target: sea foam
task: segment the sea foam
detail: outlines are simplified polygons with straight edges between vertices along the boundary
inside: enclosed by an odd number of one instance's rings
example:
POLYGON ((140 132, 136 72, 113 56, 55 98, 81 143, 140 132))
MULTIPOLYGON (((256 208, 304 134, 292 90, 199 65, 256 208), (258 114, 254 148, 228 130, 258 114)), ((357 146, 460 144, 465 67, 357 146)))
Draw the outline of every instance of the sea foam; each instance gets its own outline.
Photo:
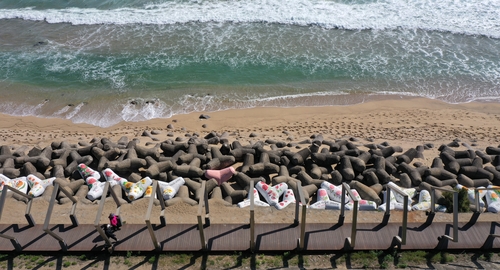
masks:
POLYGON ((377 1, 317 1, 295 0, 283 1, 275 0, 241 1, 170 1, 157 4, 135 5, 131 7, 123 7, 107 9, 72 7, 56 9, 40 9, 31 7, 7 9, 0 9, 0 19, 20 18, 25 20, 46 21, 50 23, 70 23, 76 25, 87 24, 174 24, 192 22, 274 23, 300 25, 317 25, 327 28, 336 28, 356 30, 370 29, 381 30, 402 28, 407 29, 419 29, 457 33, 472 35, 483 35, 496 38, 500 38, 500 26, 497 21, 500 16, 500 1, 490 1, 419 0, 411 1, 385 0, 377 1))

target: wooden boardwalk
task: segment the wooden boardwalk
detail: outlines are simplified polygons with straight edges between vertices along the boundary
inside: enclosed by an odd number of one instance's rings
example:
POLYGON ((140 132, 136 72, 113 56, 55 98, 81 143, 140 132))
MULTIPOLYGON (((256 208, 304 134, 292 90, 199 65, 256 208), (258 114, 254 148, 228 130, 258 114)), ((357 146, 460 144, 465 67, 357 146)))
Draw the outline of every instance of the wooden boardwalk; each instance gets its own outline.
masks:
MULTIPOLYGON (((414 223, 408 223, 407 243, 400 248, 404 250, 459 249, 495 249, 500 248, 500 240, 489 235, 494 234, 500 234, 500 223, 494 222, 479 222, 459 223, 458 243, 449 240, 439 241, 437 238, 445 234, 452 235, 452 224, 435 222, 430 224, 414 223)), ((242 251, 249 250, 250 244, 250 228, 248 224, 212 224, 204 229, 208 251, 242 251)), ((300 226, 284 224, 255 224, 255 251, 290 251, 298 248, 298 239, 300 235, 300 226)), ((307 224, 305 232, 304 249, 308 251, 326 251, 345 250, 345 239, 351 235, 351 224, 322 224, 307 224)), ((154 225, 154 231, 162 251, 201 251, 202 247, 197 224, 167 224, 166 226, 154 225)), ((401 225, 393 223, 359 223, 357 227, 356 241, 353 250, 385 250, 394 246, 393 237, 401 233, 401 225)), ((66 225, 51 225, 49 229, 64 239, 68 252, 95 251, 105 250, 104 241, 96 230, 94 226, 89 224, 83 224, 78 226, 66 225)), ((32 226, 0 224, 0 232, 6 235, 16 237, 23 251, 58 251, 63 249, 57 240, 43 231, 41 225, 32 226)), ((120 241, 114 245, 114 251, 155 251, 150 235, 145 224, 126 224, 116 234, 120 241)), ((15 251, 14 246, 9 239, 0 238, 0 251, 15 251)))

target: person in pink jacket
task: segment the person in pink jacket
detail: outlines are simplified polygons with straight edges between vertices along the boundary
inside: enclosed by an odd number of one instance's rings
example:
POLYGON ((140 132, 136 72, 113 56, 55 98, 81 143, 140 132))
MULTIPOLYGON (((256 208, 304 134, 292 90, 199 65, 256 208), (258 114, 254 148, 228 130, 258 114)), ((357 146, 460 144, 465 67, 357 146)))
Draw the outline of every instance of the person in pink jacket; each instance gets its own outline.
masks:
POLYGON ((120 225, 119 223, 118 216, 113 214, 114 213, 110 213, 110 215, 108 217, 110 221, 110 225, 112 226, 114 230, 120 230, 119 225, 120 225))

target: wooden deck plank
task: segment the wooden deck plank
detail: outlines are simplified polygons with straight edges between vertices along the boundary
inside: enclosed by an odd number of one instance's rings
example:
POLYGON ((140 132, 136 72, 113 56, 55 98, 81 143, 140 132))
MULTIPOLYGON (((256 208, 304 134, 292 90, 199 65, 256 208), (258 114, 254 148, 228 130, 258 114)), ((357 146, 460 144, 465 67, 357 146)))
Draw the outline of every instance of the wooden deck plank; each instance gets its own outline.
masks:
POLYGON ((201 250, 201 245, 199 233, 197 225, 193 224, 172 224, 162 228, 161 235, 165 235, 167 238, 163 239, 157 235, 159 241, 163 243, 163 251, 196 251, 201 250))
POLYGON ((225 251, 236 250, 241 251, 250 249, 250 230, 248 224, 214 224, 207 228, 207 234, 206 232, 207 239, 208 249, 214 251, 225 251))
POLYGON ((350 236, 350 226, 333 226, 330 224, 307 224, 304 242, 304 246, 306 250, 339 250, 343 248, 345 240, 345 238, 350 236))
MULTIPOLYGON (((446 233, 452 235, 452 224, 435 222, 429 225, 414 223, 408 224, 407 239, 407 244, 400 247, 404 250, 417 249, 429 250, 439 248, 462 249, 500 248, 500 240, 489 236, 490 232, 500 234, 500 226, 495 222, 478 222, 473 224, 459 223, 458 243, 448 240, 439 242, 438 238, 446 233)), ((244 251, 250 249, 250 229, 248 224, 211 224, 204 231, 209 251, 244 251)), ((168 224, 164 226, 154 225, 154 231, 162 251, 198 251, 202 248, 197 224, 168 224)), ((256 251, 268 251, 295 250, 298 245, 297 241, 300 236, 300 227, 287 224, 256 224, 255 233, 256 251)), ((341 224, 307 224, 304 241, 305 249, 310 251, 333 250, 340 250, 344 248, 346 238, 351 236, 351 223, 341 224)), ((31 227, 27 225, 16 225, 0 224, 0 232, 7 235, 16 237, 24 251, 58 251, 62 248, 57 240, 42 230, 42 224, 31 227)), ((383 250, 391 247, 393 238, 400 233, 401 225, 393 223, 384 224, 374 223, 363 223, 358 225, 354 250, 383 250)), ((88 224, 83 224, 76 227, 69 225, 52 225, 48 228, 64 239, 69 251, 93 251, 104 250, 104 241, 92 225, 88 224)), ((126 224, 116 234, 121 241, 115 245, 114 251, 154 251, 155 247, 145 224, 126 224)), ((0 238, 0 251, 15 251, 14 247, 8 239, 0 238)))
POLYGON ((294 250, 297 246, 297 240, 299 236, 300 231, 300 227, 288 225, 289 224, 256 224, 256 250, 264 251, 283 250, 294 250))
POLYGON ((120 242, 115 244, 114 251, 154 251, 154 246, 151 239, 146 224, 142 225, 134 224, 130 226, 121 226, 123 228, 115 233, 120 242))

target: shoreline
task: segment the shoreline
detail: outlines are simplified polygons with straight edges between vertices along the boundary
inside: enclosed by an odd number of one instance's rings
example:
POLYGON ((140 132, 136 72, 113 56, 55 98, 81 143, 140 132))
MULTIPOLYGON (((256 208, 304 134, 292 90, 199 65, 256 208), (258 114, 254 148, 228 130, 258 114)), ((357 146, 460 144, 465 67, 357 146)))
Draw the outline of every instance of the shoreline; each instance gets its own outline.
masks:
MULTIPOLYGON (((63 120, 68 119, 73 125, 87 125, 104 129, 111 128, 128 123, 137 124, 162 120, 167 120, 190 115, 220 113, 240 111, 265 110, 301 110, 305 108, 320 110, 326 108, 334 108, 357 107, 367 104, 416 100, 420 103, 429 102, 455 106, 465 105, 472 108, 469 104, 497 104, 499 100, 487 99, 457 103, 424 97, 408 95, 384 94, 349 93, 344 95, 324 96, 301 96, 298 101, 288 95, 282 101, 257 102, 253 104, 235 104, 231 105, 225 101, 211 102, 216 105, 202 106, 207 110, 199 111, 194 108, 194 104, 186 105, 189 112, 185 112, 186 108, 177 103, 169 105, 157 98, 147 98, 135 100, 131 97, 126 101, 119 97, 122 102, 116 101, 112 96, 93 101, 89 100, 77 101, 54 100, 48 99, 29 105, 20 100, 14 101, 9 96, 10 103, 2 108, 9 113, 0 113, 7 116, 26 118, 33 117, 41 119, 63 120), (152 114, 156 117, 147 120, 152 114), (287 106, 290 102, 294 106, 287 106)), ((19 90, 24 95, 30 95, 19 90)), ((205 95, 209 97, 210 93, 205 95)))
MULTIPOLYGON (((296 143, 298 147, 306 147, 299 142, 311 139, 313 135, 321 134, 325 140, 352 139, 356 145, 387 142, 391 145, 403 147, 403 151, 423 144, 432 143, 434 147, 425 151, 424 158, 417 160, 425 165, 430 166, 433 158, 439 155, 437 148, 442 144, 447 144, 457 139, 477 149, 483 150, 488 146, 497 147, 500 141, 500 104, 486 103, 450 104, 433 100, 418 98, 395 100, 383 100, 348 106, 281 108, 260 108, 223 111, 208 113, 209 119, 200 119, 200 113, 178 115, 169 119, 155 119, 142 122, 123 122, 108 128, 102 128, 84 124, 75 124, 68 120, 0 115, 0 137, 5 145, 35 147, 44 148, 54 142, 66 141, 70 143, 89 142, 94 138, 107 138, 114 142, 126 135, 129 139, 138 138, 141 145, 151 147, 165 140, 186 141, 193 136, 203 137, 211 132, 224 133, 230 142, 236 140, 243 144, 270 139, 292 143, 296 143)), ((236 223, 249 221, 245 214, 248 210, 235 207, 226 207, 223 203, 213 202, 210 215, 214 222, 236 223)), ((196 207, 185 204, 175 204, 166 211, 173 223, 196 223, 196 207)), ((271 208, 257 210, 257 222, 293 222, 293 209, 288 207, 282 210, 271 208)), ((10 199, 1 222, 26 223, 25 217, 14 215, 25 210, 26 204, 10 199)), ((135 217, 134 213, 143 213, 148 206, 144 199, 126 205, 121 209, 128 223, 143 223, 143 217, 135 217)), ((67 205, 56 205, 51 223, 69 223, 67 205)), ((96 205, 81 205, 77 211, 79 220, 94 220, 96 205)), ((42 224, 48 204, 37 198, 33 209, 35 221, 42 224)), ((330 214, 326 218, 324 212, 309 215, 308 222, 320 221, 327 222, 336 221, 338 216, 327 210, 330 214)), ((364 222, 378 222, 381 213, 376 211, 366 215, 364 222)), ((425 213, 412 213, 413 219, 418 221, 426 218, 425 213)), ((496 215, 484 213, 480 218, 497 219, 496 215)), ((112 205, 107 203, 104 212, 112 211, 112 205)), ((450 215, 437 215, 443 220, 448 220, 450 215)), ((159 207, 155 207, 153 215, 159 214, 159 207)), ((469 215, 463 215, 462 220, 468 220, 469 215)), ((106 223, 106 217, 102 217, 101 222, 106 223)))
POLYGON ((474 140, 478 143, 500 143, 500 140, 493 139, 499 134, 494 123, 499 121, 495 116, 500 110, 500 104, 477 102, 458 104, 452 104, 425 98, 403 98, 378 100, 353 105, 285 108, 272 107, 241 109, 233 109, 204 113, 197 112, 177 115, 170 118, 159 118, 136 122, 122 122, 105 128, 83 123, 74 123, 67 119, 49 118, 41 118, 34 116, 13 116, 0 113, 0 137, 5 144, 24 145, 47 145, 54 141, 67 140, 74 143, 96 137, 107 137, 111 139, 119 136, 140 137, 144 130, 155 130, 172 132, 176 135, 184 135, 191 132, 203 133, 216 132, 236 132, 239 138, 246 139, 247 133, 260 132, 259 137, 273 136, 284 137, 280 132, 286 129, 297 134, 293 139, 305 138, 317 132, 338 139, 342 137, 372 138, 378 140, 432 142, 436 141, 445 142, 456 138, 474 140), (454 134, 429 135, 425 136, 419 129, 430 132, 437 124, 446 129, 453 129, 454 134), (390 129, 404 128, 403 135, 390 135, 381 128, 390 129), (199 119, 201 114, 208 115, 210 119, 199 119), (491 134, 485 133, 484 130, 497 131, 491 134), (369 129, 361 132, 362 125, 369 129), (413 130, 417 131, 418 135, 410 133, 413 130), (347 122, 354 123, 350 127, 347 122), (174 128, 166 128, 170 124, 174 128), (482 120, 479 126, 477 120, 482 120))

